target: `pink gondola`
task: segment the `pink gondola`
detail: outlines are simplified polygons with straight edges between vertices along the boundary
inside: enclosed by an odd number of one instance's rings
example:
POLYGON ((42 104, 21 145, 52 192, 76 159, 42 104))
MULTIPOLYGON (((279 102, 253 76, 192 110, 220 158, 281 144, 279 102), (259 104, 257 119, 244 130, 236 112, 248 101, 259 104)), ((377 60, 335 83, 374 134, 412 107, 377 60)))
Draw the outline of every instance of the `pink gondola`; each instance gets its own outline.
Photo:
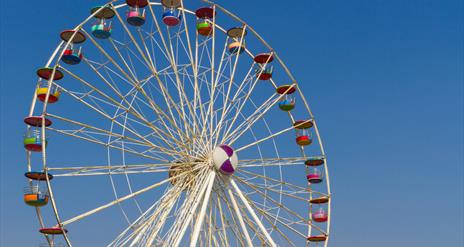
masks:
POLYGON ((136 6, 137 7, 130 7, 128 12, 127 13, 126 20, 128 24, 138 27, 143 25, 145 22, 146 18, 145 13, 145 9, 140 9, 140 8, 136 6))
POLYGON ((314 171, 309 171, 311 172, 307 175, 307 179, 309 183, 314 184, 321 183, 323 181, 323 177, 321 172, 317 169, 312 170, 314 171))
POLYGON ((328 220, 328 215, 322 208, 320 209, 316 212, 312 214, 312 219, 316 222, 320 223, 325 222, 328 220))

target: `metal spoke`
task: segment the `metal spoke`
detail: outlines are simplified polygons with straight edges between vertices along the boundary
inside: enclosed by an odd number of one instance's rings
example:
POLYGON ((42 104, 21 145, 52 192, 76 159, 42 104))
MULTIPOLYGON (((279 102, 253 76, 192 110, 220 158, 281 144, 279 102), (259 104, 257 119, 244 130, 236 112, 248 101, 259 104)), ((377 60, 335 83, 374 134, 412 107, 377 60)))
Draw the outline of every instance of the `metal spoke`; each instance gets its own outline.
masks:
POLYGON ((135 192, 122 197, 103 205, 99 207, 86 212, 72 218, 61 223, 64 226, 74 222, 82 219, 96 213, 112 206, 120 203, 128 199, 132 198, 150 190, 151 190, 171 181, 174 179, 178 179, 186 174, 182 173, 180 174, 172 177, 144 188, 135 192))

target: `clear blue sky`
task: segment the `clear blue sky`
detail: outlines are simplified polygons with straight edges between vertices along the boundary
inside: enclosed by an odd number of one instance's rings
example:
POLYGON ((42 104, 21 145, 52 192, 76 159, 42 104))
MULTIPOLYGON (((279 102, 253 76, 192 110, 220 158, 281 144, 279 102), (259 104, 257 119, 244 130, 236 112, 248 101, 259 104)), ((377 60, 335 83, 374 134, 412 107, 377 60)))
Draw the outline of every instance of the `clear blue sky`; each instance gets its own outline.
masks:
MULTIPOLYGON (((253 0, 217 1, 240 16, 256 29, 280 54, 310 97, 310 102, 317 118, 331 164, 330 168, 333 194, 333 222, 331 246, 383 247, 398 246, 463 246, 463 55, 464 5, 460 0, 359 0, 297 1, 295 5, 280 1, 253 0)), ((44 64, 58 42, 58 32, 75 25, 87 15, 89 8, 103 1, 17 1, 1 1, 1 87, 0 108, 1 112, 0 213, 0 246, 35 246, 43 240, 37 231, 38 224, 31 209, 24 205, 21 198, 24 185, 25 153, 21 145, 24 126, 22 119, 27 114, 36 78, 35 69, 44 64)))

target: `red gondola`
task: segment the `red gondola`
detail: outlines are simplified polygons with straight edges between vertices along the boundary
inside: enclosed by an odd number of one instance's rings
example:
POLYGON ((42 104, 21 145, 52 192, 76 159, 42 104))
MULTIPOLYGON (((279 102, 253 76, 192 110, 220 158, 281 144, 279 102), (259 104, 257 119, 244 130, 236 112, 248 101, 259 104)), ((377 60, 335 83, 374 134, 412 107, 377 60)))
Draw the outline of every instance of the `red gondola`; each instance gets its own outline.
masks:
POLYGON ((77 30, 66 30, 60 33, 60 35, 61 39, 67 43, 69 42, 69 45, 65 50, 61 58, 62 61, 67 64, 72 65, 79 64, 81 61, 83 57, 82 51, 82 47, 78 46, 77 44, 83 43, 86 39, 86 37, 81 31, 77 30))
POLYGON ((256 69, 256 74, 259 80, 268 80, 272 78, 273 70, 273 66, 269 64, 273 61, 273 57, 272 54, 268 53, 260 53, 254 57, 254 61, 260 66, 256 69))
POLYGON ((298 121, 297 121, 293 124, 296 130, 296 143, 301 146, 311 145, 312 141, 312 135, 310 131, 309 130, 313 125, 312 121, 310 120, 300 120, 298 121))

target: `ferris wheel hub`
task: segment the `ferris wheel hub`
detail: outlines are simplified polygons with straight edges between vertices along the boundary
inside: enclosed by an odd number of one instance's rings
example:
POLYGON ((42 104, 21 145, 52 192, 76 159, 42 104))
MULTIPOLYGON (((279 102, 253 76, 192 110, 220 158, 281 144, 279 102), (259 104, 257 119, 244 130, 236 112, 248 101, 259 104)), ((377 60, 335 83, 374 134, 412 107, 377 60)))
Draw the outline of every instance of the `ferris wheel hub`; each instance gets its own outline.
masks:
POLYGON ((221 144, 213 149, 212 155, 212 159, 214 167, 220 172, 225 175, 232 175, 236 169, 238 164, 238 158, 236 153, 230 146, 223 144, 221 144))

